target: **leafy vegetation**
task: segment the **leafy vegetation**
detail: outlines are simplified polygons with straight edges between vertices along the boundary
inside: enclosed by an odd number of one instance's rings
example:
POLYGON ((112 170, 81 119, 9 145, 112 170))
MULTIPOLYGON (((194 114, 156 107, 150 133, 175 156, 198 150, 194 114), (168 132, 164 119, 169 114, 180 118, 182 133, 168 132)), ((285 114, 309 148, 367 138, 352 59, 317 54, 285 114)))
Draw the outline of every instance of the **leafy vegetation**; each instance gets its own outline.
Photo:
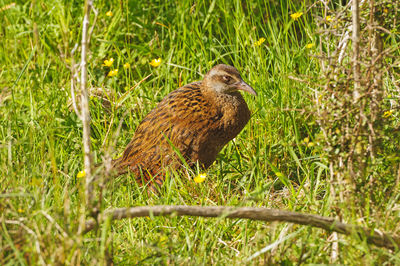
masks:
MULTIPOLYGON (((345 183, 337 187, 340 191, 333 195, 329 164, 330 160, 314 110, 314 94, 325 73, 320 61, 327 39, 321 37, 319 21, 331 22, 338 6, 330 5, 330 13, 318 2, 313 5, 287 0, 215 1, 96 1, 97 18, 91 38, 88 66, 90 92, 91 138, 96 163, 111 150, 113 157, 117 157, 131 138, 138 123, 165 95, 182 85, 200 79, 207 70, 219 62, 236 66, 244 78, 258 93, 258 97, 244 95, 253 115, 249 123, 236 139, 224 148, 215 164, 208 170, 206 180, 199 184, 192 179, 199 173, 170 173, 159 195, 149 195, 135 183, 133 176, 121 176, 106 184, 102 208, 163 204, 168 205, 207 205, 262 206, 337 217, 346 222, 399 234, 399 185, 398 139, 391 139, 391 133, 398 131, 398 100, 400 96, 398 77, 385 73, 383 77, 386 121, 391 120, 382 129, 388 136, 374 165, 380 181, 367 188, 375 191, 372 205, 369 197, 362 201, 351 200, 358 196, 338 198, 349 189, 345 183)), ((1 34, 0 69, 0 264, 64 264, 106 262, 122 264, 228 264, 279 264, 288 265, 306 263, 375 264, 400 264, 399 250, 394 252, 368 245, 363 238, 339 236, 337 256, 332 254, 332 234, 319 229, 282 223, 267 223, 244 220, 212 219, 192 217, 155 217, 106 222, 98 230, 85 234, 82 246, 76 236, 80 206, 83 196, 83 179, 76 176, 82 169, 82 124, 73 110, 70 90, 71 78, 70 66, 78 59, 78 50, 71 56, 72 51, 81 38, 83 1, 41 0, 12 2, 0 0, 1 34), (258 257, 253 254, 278 241, 279 245, 267 247, 258 257)), ((384 40, 398 53, 398 30, 384 40)))

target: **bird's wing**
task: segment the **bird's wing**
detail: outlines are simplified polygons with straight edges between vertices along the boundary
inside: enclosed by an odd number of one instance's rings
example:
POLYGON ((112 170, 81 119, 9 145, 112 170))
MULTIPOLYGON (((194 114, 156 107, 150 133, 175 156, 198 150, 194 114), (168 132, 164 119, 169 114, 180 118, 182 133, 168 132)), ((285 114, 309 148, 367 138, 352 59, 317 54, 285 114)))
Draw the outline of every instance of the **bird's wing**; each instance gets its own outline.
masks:
POLYGON ((196 147, 200 134, 206 129, 211 127, 212 120, 210 117, 218 118, 213 114, 208 102, 204 100, 202 93, 200 89, 201 83, 191 83, 172 92, 163 99, 143 120, 139 125, 132 140, 128 145, 123 156, 123 161, 133 167, 140 165, 142 168, 151 169, 159 168, 158 164, 167 165, 171 165, 176 157, 171 144, 187 159, 196 147))

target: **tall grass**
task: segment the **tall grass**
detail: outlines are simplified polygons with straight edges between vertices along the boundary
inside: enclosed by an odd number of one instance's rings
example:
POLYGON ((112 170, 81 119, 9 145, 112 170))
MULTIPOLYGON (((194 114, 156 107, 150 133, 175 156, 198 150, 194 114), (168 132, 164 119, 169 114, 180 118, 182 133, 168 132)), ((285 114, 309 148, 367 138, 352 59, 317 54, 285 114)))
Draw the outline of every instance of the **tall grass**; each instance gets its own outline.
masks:
MULTIPOLYGON (((91 39, 88 70, 90 88, 101 88, 111 105, 104 106, 104 99, 93 96, 90 103, 92 122, 92 143, 96 161, 101 162, 103 153, 111 147, 117 157, 131 138, 138 123, 167 94, 181 85, 201 79, 203 74, 215 64, 224 63, 236 66, 244 79, 256 89, 258 97, 244 96, 253 114, 249 123, 236 139, 227 145, 220 154, 216 163, 208 170, 206 183, 196 184, 186 175, 170 173, 159 195, 149 195, 135 183, 133 176, 121 176, 107 184, 103 208, 160 204, 259 206, 292 210, 330 216, 336 211, 331 203, 326 166, 313 142, 318 130, 311 114, 304 111, 311 103, 307 95, 310 91, 308 85, 294 81, 288 76, 319 75, 319 65, 310 55, 316 52, 304 46, 317 40, 313 14, 307 12, 295 22, 289 14, 306 10, 305 4, 297 1, 260 0, 246 1, 97 1, 98 19, 91 39), (102 65, 103 61, 114 57, 113 69, 120 69, 117 77, 106 77, 110 69, 102 65), (128 93, 125 98, 120 97, 151 72, 151 77, 128 93), (155 69, 148 64, 151 59, 161 57, 163 63, 155 69), (259 46, 253 45, 262 37, 267 40, 259 46), (121 123, 122 128, 118 137, 113 136, 121 123), (123 68, 124 63, 130 63, 130 69, 123 68), (105 16, 110 9, 113 16, 105 16)), ((75 176, 82 168, 81 123, 70 106, 70 51, 80 38, 82 12, 82 1, 16 1, 14 6, 1 12, 0 97, 0 264, 40 264, 41 256, 46 263, 71 263, 75 249, 81 249, 84 263, 100 262, 109 259, 121 264, 212 264, 243 263, 255 253, 274 242, 289 237, 281 244, 250 260, 251 264, 329 263, 331 259, 329 233, 316 229, 286 224, 263 223, 251 221, 181 217, 151 217, 105 223, 98 232, 86 234, 83 246, 78 246, 74 240, 83 181, 75 176)), ((347 264, 400 263, 400 254, 369 246, 361 239, 344 237, 340 239, 339 263, 347 264)), ((348 202, 349 208, 342 210, 343 221, 358 223, 351 210, 358 207, 348 202)), ((372 213, 369 222, 389 231, 399 229, 396 224, 375 220, 372 213)), ((10 3, 0 0, 0 8, 10 3)), ((397 204, 399 199, 390 199, 397 204)))

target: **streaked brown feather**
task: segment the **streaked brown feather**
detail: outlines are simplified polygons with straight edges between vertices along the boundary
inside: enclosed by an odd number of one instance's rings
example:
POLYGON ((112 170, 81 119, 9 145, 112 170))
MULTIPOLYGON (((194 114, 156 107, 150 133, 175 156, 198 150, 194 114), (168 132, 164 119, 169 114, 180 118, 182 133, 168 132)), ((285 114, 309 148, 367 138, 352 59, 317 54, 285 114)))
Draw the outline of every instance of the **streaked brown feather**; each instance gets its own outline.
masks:
MULTIPOLYGON (((182 163, 174 150, 172 145, 178 150, 189 165, 193 166, 198 161, 202 167, 207 168, 214 162, 219 151, 242 130, 250 118, 250 112, 242 96, 237 90, 228 94, 215 92, 205 81, 195 82, 184 86, 170 93, 148 114, 138 126, 132 139, 126 148, 121 158, 116 159, 113 163, 119 175, 131 171, 139 184, 150 184, 154 182, 161 186, 163 181, 166 166, 176 169, 181 167, 182 163)), ((238 71, 229 66, 228 71, 238 71)))

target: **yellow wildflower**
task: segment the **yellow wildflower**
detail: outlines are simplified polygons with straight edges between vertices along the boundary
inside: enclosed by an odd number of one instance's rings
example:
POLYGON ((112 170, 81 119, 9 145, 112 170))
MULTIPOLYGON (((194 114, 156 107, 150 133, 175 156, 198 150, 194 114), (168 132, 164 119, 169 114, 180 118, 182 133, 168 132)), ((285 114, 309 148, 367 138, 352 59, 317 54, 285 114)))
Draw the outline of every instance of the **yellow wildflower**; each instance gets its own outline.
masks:
POLYGON ((23 213, 25 211, 23 209, 19 208, 18 211, 19 213, 23 213))
POLYGON ((314 43, 310 43, 305 46, 307 49, 310 49, 314 47, 316 45, 314 43))
POLYGON ((277 172, 275 173, 277 177, 284 177, 284 176, 281 172, 277 172))
POLYGON ((201 183, 205 181, 206 177, 207 177, 205 173, 201 173, 203 174, 200 174, 194 178, 194 181, 197 183, 201 183))
POLYGON ((263 38, 261 38, 257 41, 255 42, 254 46, 259 46, 264 42, 265 42, 266 39, 262 37, 263 38))
POLYGON ((128 69, 130 66, 130 64, 128 63, 126 63, 122 66, 126 69, 128 69))
POLYGON ((385 111, 383 115, 383 118, 389 118, 391 115, 392 117, 393 111, 391 110, 387 111, 385 111))
POLYGON ((104 64, 101 66, 111 67, 114 61, 114 60, 115 59, 112 58, 104 60, 104 64))
POLYGON ((84 170, 79 172, 78 173, 76 177, 79 178, 84 178, 86 176, 86 172, 84 170))
POLYGON ((108 74, 107 76, 112 77, 117 75, 118 73, 118 69, 113 69, 115 70, 111 70, 108 74))
POLYGON ((297 12, 290 15, 290 16, 293 20, 297 20, 299 18, 303 15, 303 12, 297 12))
POLYGON ((327 15, 329 16, 325 16, 327 17, 325 18, 327 22, 329 22, 333 21, 334 17, 327 15))
POLYGON ((157 58, 159 59, 155 59, 151 60, 151 62, 149 64, 154 67, 157 67, 161 64, 162 60, 161 58, 157 58))
POLYGON ((113 14, 111 10, 107 12, 106 11, 106 16, 111 17, 113 14))

